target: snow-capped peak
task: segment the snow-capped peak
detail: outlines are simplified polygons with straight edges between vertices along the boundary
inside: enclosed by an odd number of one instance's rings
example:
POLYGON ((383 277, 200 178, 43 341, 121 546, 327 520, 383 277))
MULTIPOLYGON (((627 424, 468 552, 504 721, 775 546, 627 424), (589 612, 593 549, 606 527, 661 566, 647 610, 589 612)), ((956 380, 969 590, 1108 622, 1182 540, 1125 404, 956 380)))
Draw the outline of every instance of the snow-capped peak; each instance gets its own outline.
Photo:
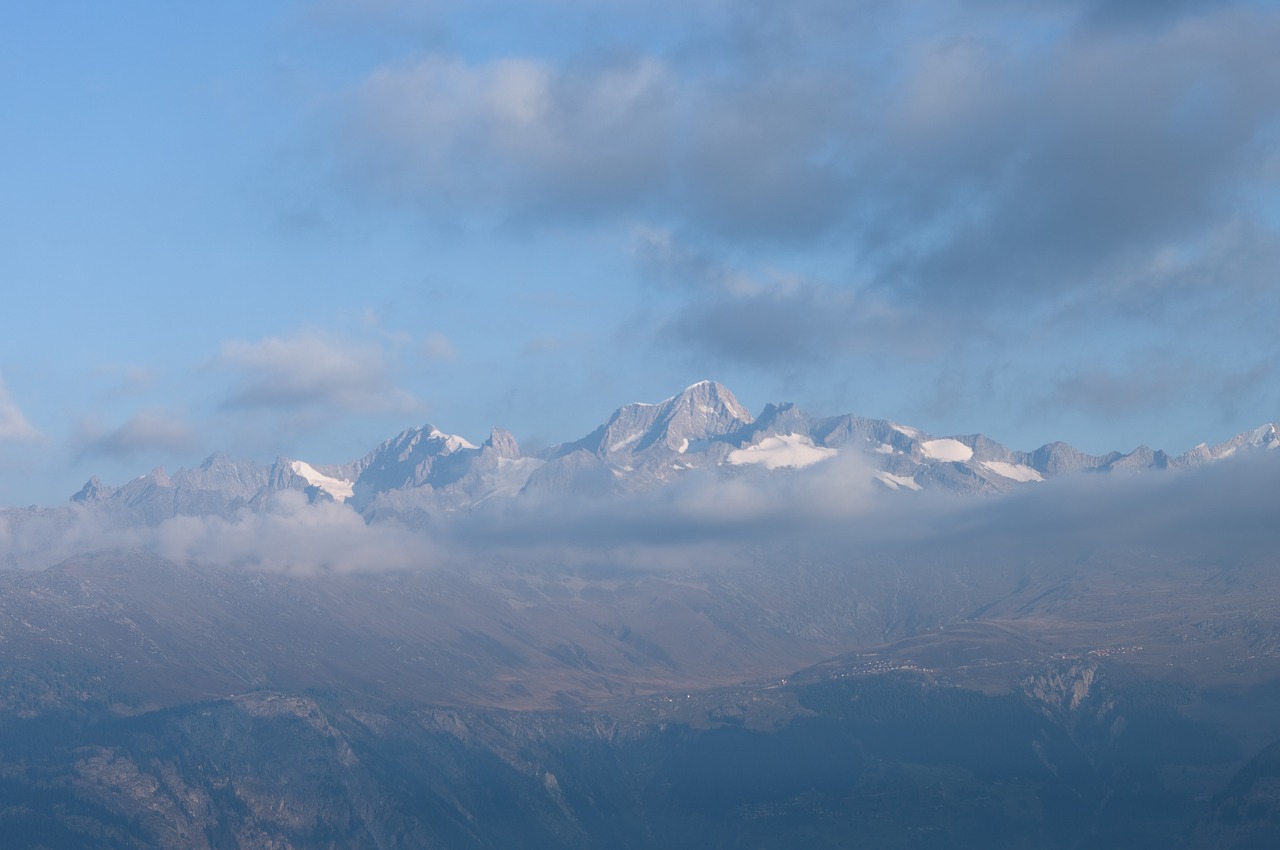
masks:
POLYGON ((431 427, 427 435, 429 439, 442 441, 448 453, 449 452, 454 452, 464 449, 476 449, 476 446, 460 436, 451 434, 446 434, 435 427, 431 427))

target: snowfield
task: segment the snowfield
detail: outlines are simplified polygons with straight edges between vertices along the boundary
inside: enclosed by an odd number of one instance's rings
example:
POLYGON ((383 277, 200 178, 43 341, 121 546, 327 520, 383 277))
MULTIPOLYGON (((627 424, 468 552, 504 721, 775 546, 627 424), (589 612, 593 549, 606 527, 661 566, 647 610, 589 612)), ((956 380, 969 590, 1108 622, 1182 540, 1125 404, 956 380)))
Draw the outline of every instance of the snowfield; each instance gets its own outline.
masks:
POLYGON ((982 466, 1000 476, 1019 482, 1044 482, 1043 476, 1033 468, 1023 465, 997 461, 983 461, 982 466))
POLYGON ((752 464, 765 466, 769 469, 792 468, 802 468, 818 463, 836 455, 838 450, 815 446, 808 437, 792 434, 767 437, 758 444, 731 452, 728 456, 728 463, 736 465, 752 464))
POLYGON ((911 478, 881 471, 875 473, 874 477, 883 483, 891 489, 896 490, 902 488, 906 488, 912 490, 922 490, 921 485, 911 478))
POLYGON ((947 462, 962 462, 970 460, 974 451, 966 445, 956 440, 947 438, 932 440, 921 443, 921 449, 925 456, 935 460, 947 462))
POLYGON ((339 501, 345 501, 353 496, 353 482, 335 478, 321 473, 310 465, 302 461, 294 461, 290 464, 293 471, 313 486, 320 488, 339 501))

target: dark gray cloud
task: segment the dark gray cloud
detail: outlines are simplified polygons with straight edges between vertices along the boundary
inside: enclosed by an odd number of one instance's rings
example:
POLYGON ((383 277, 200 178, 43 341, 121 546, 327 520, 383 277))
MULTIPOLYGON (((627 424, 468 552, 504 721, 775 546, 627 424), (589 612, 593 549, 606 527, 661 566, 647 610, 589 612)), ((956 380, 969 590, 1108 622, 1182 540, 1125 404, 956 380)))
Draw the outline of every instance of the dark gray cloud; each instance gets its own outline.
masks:
POLYGON ((855 299, 847 293, 806 284, 789 291, 774 290, 694 300, 664 323, 659 332, 664 341, 738 361, 763 366, 811 361, 823 355, 844 355, 856 348, 866 337, 861 335, 855 299))
MULTIPOLYGON (((1074 394, 1095 412, 1108 396, 1136 415, 1131 399, 1144 398, 1150 415, 1165 415, 1188 396, 1158 370, 1144 383, 1135 369, 1129 396, 1106 387, 1135 349, 1174 362, 1198 361, 1206 384, 1241 373, 1232 342, 1271 352, 1280 306, 1271 295, 1280 244, 1278 228, 1280 109, 1280 9, 1252 2, 951 2, 707 2, 612 6, 593 16, 582 3, 559 3, 547 30, 480 55, 442 39, 409 60, 377 68, 345 94, 339 157, 350 186, 415 205, 441 220, 477 219, 554 226, 568 218, 633 229, 636 269, 661 288, 642 316, 628 316, 626 336, 690 358, 698 373, 767 373, 789 389, 794 370, 818 363, 871 385, 892 375, 932 388, 957 371, 984 375, 995 393, 1011 396, 1024 387, 1021 415, 1036 416, 1074 394), (931 359, 939 366, 909 373, 894 364, 931 359), (1105 384, 1091 393, 1070 386, 1093 375, 1105 384)), ((892 399, 894 416, 936 405, 934 398, 892 399)), ((434 8, 446 29, 459 7, 444 2, 434 8)), ((1261 390, 1252 385, 1245 406, 1259 409, 1261 390)))
POLYGON ((655 333, 663 345, 687 349, 725 361, 746 363, 759 367, 785 367, 828 362, 854 356, 922 360, 954 350, 954 340, 962 334, 979 335, 987 329, 981 316, 923 312, 905 309, 882 293, 843 286, 804 275, 789 273, 767 266, 738 266, 667 231, 649 229, 639 232, 633 242, 635 260, 649 277, 669 291, 680 291, 686 297, 660 321, 655 333))
MULTIPOLYGON (((1280 185, 1272 152, 1280 124, 1280 67, 1272 48, 1280 39, 1280 11, 1251 3, 950 3, 704 3, 674 15, 667 41, 555 58, 508 57, 475 62, 437 51, 410 63, 379 68, 350 93, 344 139, 350 172, 369 185, 453 216, 469 210, 527 222, 567 215, 611 216, 676 230, 703 255, 749 245, 760 256, 771 245, 798 246, 845 258, 858 277, 831 282, 844 290, 869 287, 918 311, 972 309, 1089 294, 1103 298, 1141 286, 1148 302, 1179 283, 1177 268, 1212 252, 1223 231, 1244 224, 1274 245, 1273 200, 1280 185)), ((666 269, 696 285, 707 269, 666 269)), ((1214 285, 1235 286, 1240 270, 1214 285)))
POLYGON ((1087 28, 1122 28, 1166 26, 1188 14, 1212 11, 1216 5, 1222 5, 1216 0, 1118 0, 1094 0, 1082 4, 1081 25, 1087 28))
MULTIPOLYGON (((936 295, 966 298, 990 294, 1006 296, 1077 288, 1104 292, 1124 282, 1127 269, 1163 252, 1196 247, 1238 218, 1263 214, 1250 201, 1256 189, 1276 183, 1267 173, 1268 137, 1280 119, 1280 70, 1269 47, 1280 34, 1280 15, 1253 16, 1225 11, 1215 16, 1188 19, 1160 33, 1071 39, 1056 48, 1031 79, 1002 82, 1010 97, 987 121, 978 162, 955 165, 945 151, 920 156, 914 178, 894 180, 928 218, 948 226, 937 244, 899 258, 884 279, 890 284, 936 295), (942 192, 958 179, 971 183, 969 197, 948 199, 942 192), (952 210, 950 200, 962 201, 968 209, 952 210), (999 169, 983 173, 987 162, 999 162, 999 169)), ((945 145, 953 133, 944 131, 936 140, 945 145)))
POLYGON ((506 219, 521 220, 538 216, 584 215, 636 207, 665 189, 664 169, 678 95, 669 69, 653 57, 631 56, 563 65, 516 56, 478 65, 445 55, 429 55, 409 64, 379 69, 351 93, 342 133, 352 180, 442 214, 497 208, 506 219))
POLYGON ((351 93, 347 139, 354 167, 374 184, 450 206, 495 208, 506 215, 581 213, 653 217, 714 240, 839 238, 850 251, 880 258, 886 284, 937 292, 1012 292, 1089 284, 1078 277, 1106 275, 1125 257, 1196 237, 1240 207, 1240 192, 1260 178, 1280 100, 1273 50, 1280 24, 1275 10, 1234 4, 1156 9, 1152 4, 813 4, 697 4, 696 21, 673 46, 635 45, 606 58, 533 59, 516 56, 476 63, 439 53, 377 70, 351 93), (1108 16, 1134 21, 1159 16, 1166 25, 1101 28, 1084 24, 1108 16))
POLYGON ((1058 379, 1049 386, 1041 404, 1047 412, 1078 411, 1091 415, 1122 416, 1176 402, 1208 404, 1221 409, 1229 409, 1231 402, 1267 378, 1271 371, 1270 359, 1238 365, 1225 373, 1186 356, 1171 358, 1162 352, 1146 352, 1117 365, 1095 363, 1058 379))

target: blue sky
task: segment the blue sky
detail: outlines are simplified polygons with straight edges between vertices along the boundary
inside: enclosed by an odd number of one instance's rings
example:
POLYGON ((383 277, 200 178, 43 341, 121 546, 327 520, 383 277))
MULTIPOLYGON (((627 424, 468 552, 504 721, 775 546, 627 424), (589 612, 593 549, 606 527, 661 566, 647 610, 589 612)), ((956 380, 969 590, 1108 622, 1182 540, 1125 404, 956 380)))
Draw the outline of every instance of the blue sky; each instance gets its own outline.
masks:
POLYGON ((1020 449, 1060 438, 1095 453, 1145 443, 1175 452, 1280 418, 1280 388, 1273 374, 1280 321, 1280 6, 1256 2, 826 2, 551 0, 540 3, 356 0, 197 4, 50 2, 8 5, 0 17, 0 504, 58 503, 93 473, 115 483, 158 466, 194 465, 214 449, 267 461, 282 453, 320 463, 348 461, 403 428, 427 422, 477 441, 498 424, 533 445, 581 437, 621 402, 659 399, 707 376, 728 384, 751 409, 789 399, 812 411, 892 418, 941 434, 980 431, 1020 449))

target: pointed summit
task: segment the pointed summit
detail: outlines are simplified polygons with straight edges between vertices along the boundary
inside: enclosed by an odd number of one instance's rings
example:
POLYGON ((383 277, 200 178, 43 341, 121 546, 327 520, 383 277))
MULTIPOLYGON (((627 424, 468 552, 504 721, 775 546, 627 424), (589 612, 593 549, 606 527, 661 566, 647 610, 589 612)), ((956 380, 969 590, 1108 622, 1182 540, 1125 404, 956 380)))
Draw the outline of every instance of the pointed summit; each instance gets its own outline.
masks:
POLYGON ((1275 423, 1265 423, 1255 428, 1238 434, 1229 440, 1211 447, 1204 443, 1200 443, 1176 459, 1177 464, 1184 467, 1195 467, 1232 457, 1240 453, 1250 453, 1280 448, 1280 430, 1275 423))
POLYGON ((185 490, 217 492, 228 499, 240 499, 247 503, 266 485, 270 475, 270 467, 251 461, 236 460, 224 453, 216 452, 208 456, 196 469, 181 469, 172 476, 173 485, 185 490))
POLYGON ((516 459, 521 457, 522 453, 513 435, 504 429, 496 427, 491 430, 490 436, 480 448, 485 451, 499 458, 516 459))
POLYGON ((71 501, 79 503, 93 502, 109 498, 114 493, 116 488, 106 485, 96 476, 92 476, 81 489, 71 497, 71 501))
POLYGON ((721 384, 711 381, 703 381, 686 388, 682 393, 659 404, 659 415, 649 433, 636 447, 636 452, 660 441, 673 451, 684 452, 692 442, 730 433, 752 423, 753 418, 730 391, 721 384))
POLYGON ((408 429, 377 447, 362 459, 343 468, 345 475, 355 482, 351 503, 361 511, 380 493, 426 486, 436 487, 456 479, 471 457, 479 453, 478 448, 460 436, 444 433, 430 424, 408 429))
POLYGON ((580 450, 585 450, 604 458, 635 455, 654 448, 664 449, 677 453, 685 453, 693 443, 731 433, 753 422, 752 417, 727 388, 713 381, 703 381, 687 387, 684 391, 657 404, 633 403, 618 409, 606 423, 581 440, 559 446, 554 455, 558 457, 580 450))

